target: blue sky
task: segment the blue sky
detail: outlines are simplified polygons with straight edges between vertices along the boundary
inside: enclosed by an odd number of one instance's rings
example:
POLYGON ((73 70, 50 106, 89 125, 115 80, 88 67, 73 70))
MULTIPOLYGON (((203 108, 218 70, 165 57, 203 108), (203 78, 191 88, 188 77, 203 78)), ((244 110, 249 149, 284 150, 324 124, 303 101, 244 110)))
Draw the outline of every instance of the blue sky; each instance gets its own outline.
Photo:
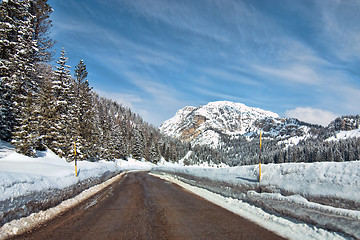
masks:
POLYGON ((89 82, 100 95, 116 100, 139 114, 147 121, 157 126, 174 115, 177 110, 187 105, 196 106, 213 101, 225 100, 244 103, 249 106, 258 107, 275 112, 284 117, 296 117, 302 120, 322 124, 326 124, 339 115, 360 114, 360 1, 317 0, 113 0, 48 0, 54 10, 51 16, 53 23, 51 37, 56 40, 57 57, 62 47, 66 50, 72 70, 82 58, 87 66, 89 82))

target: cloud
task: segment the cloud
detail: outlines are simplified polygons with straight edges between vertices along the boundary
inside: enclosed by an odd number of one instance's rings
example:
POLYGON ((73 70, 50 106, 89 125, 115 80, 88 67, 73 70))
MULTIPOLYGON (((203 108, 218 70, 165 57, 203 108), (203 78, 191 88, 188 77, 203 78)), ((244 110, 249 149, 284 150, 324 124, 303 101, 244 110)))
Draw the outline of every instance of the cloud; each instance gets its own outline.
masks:
POLYGON ((209 76, 219 80, 222 81, 228 81, 232 83, 236 83, 248 85, 253 86, 259 86, 259 83, 256 81, 252 79, 250 79, 240 74, 235 74, 231 72, 213 68, 208 68, 203 70, 203 72, 209 76))
POLYGON ((324 110, 320 109, 317 109, 309 107, 297 107, 297 108, 285 111, 285 115, 286 117, 295 118, 305 122, 322 125, 322 126, 326 126, 337 117, 338 117, 338 115, 329 111, 324 110))
POLYGON ((322 82, 322 78, 310 67, 306 65, 300 64, 294 64, 290 66, 278 68, 261 66, 253 66, 256 70, 272 77, 280 78, 291 82, 296 83, 311 85, 316 85, 322 82))
POLYGON ((126 107, 131 108, 129 109, 134 109, 134 105, 138 103, 140 103, 144 101, 142 98, 137 95, 133 94, 121 93, 112 92, 99 90, 100 89, 95 89, 95 92, 101 96, 106 98, 111 99, 121 104, 126 107))
POLYGON ((319 40, 328 46, 328 50, 332 52, 334 55, 343 60, 348 60, 352 58, 357 59, 360 53, 360 48, 359 44, 360 38, 360 27, 358 23, 360 20, 360 15, 358 14, 360 10, 360 5, 359 1, 353 0, 344 1, 332 0, 325 1, 321 0, 315 0, 320 10, 319 14, 323 27, 321 32, 319 32, 320 36, 319 40))
POLYGON ((120 4, 126 3, 130 6, 139 14, 145 17, 152 19, 156 21, 160 21, 176 28, 183 30, 189 31, 202 36, 209 37, 219 42, 227 41, 226 33, 223 29, 219 27, 216 20, 218 18, 211 18, 212 14, 207 14, 213 10, 206 7, 209 5, 200 4, 196 1, 187 3, 182 1, 155 0, 151 1, 141 0, 130 0, 128 1, 124 1, 120 4), (201 7, 201 11, 197 10, 201 7))

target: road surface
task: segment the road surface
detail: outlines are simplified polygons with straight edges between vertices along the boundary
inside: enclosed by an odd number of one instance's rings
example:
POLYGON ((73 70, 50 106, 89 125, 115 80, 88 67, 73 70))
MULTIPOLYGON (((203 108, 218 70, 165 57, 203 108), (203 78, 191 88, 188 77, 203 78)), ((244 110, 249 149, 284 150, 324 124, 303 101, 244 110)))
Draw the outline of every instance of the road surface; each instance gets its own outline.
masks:
POLYGON ((174 239, 194 240, 205 239, 282 239, 282 238, 241 217, 203 199, 174 184, 150 175, 146 172, 133 172, 128 174, 121 180, 116 182, 99 193, 80 204, 75 208, 52 220, 37 229, 16 238, 17 239, 57 239, 61 240, 80 239, 119 239, 124 240, 131 239, 145 239, 149 240, 174 239))

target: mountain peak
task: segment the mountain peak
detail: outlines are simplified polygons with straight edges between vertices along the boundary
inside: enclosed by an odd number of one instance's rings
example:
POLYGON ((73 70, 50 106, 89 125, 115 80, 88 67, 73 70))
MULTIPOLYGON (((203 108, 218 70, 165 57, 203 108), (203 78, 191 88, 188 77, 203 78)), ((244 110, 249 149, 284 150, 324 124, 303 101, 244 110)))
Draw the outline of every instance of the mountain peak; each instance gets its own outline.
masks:
POLYGON ((228 109, 228 110, 242 113, 249 112, 257 113, 266 117, 280 118, 279 117, 279 115, 270 111, 264 110, 259 108, 251 107, 248 106, 242 103, 237 103, 229 101, 216 101, 214 102, 210 102, 204 106, 200 106, 199 108, 208 109, 214 108, 223 109, 228 109))
POLYGON ((257 120, 269 118, 275 119, 279 119, 278 114, 258 108, 249 107, 244 104, 227 101, 216 101, 197 107, 184 107, 177 112, 174 117, 166 121, 160 126, 160 130, 164 133, 182 140, 194 143, 216 145, 219 143, 221 134, 234 135, 243 135, 252 132, 259 132, 260 128, 254 124, 257 120))

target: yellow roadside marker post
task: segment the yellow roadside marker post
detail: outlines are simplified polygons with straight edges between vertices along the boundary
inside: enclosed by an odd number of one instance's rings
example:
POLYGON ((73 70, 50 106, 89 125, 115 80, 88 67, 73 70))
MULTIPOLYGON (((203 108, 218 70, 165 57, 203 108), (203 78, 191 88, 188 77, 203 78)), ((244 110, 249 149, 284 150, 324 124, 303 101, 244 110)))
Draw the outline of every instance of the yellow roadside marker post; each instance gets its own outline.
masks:
POLYGON ((74 141, 74 149, 75 163, 75 173, 76 177, 78 177, 77 172, 77 159, 76 155, 77 157, 76 148, 76 144, 74 141))
POLYGON ((262 133, 260 129, 260 138, 259 153, 259 182, 260 184, 261 176, 261 149, 262 141, 261 137, 262 133))

